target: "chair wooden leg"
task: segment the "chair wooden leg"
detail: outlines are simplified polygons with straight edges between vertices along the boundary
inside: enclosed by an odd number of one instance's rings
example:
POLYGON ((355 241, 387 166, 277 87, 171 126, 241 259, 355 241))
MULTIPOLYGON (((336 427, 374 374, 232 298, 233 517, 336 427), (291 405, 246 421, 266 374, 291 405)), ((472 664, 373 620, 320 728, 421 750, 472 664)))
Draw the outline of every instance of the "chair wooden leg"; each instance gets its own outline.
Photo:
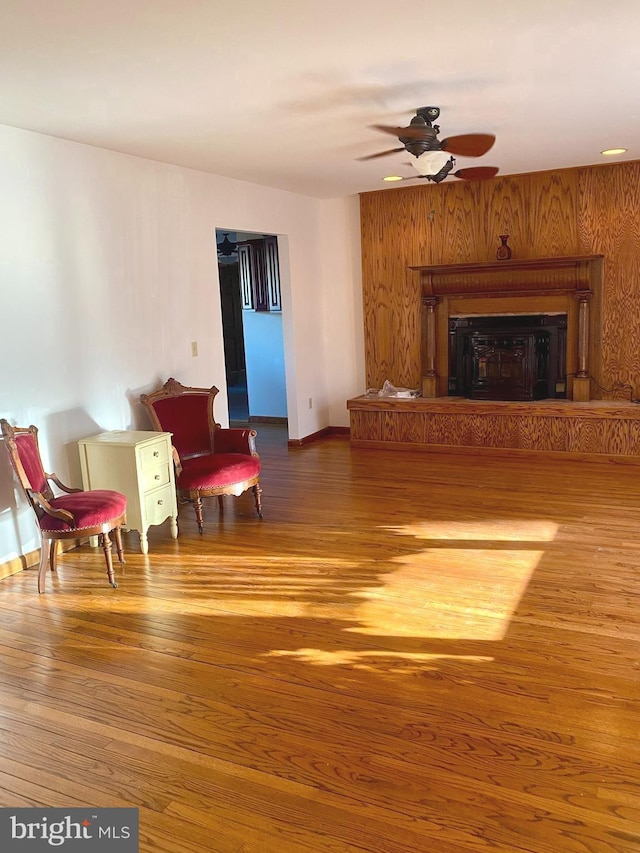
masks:
POLYGON ((203 508, 201 499, 199 495, 192 498, 192 501, 200 534, 203 534, 203 508))
POLYGON ((113 588, 117 588, 117 583, 115 580, 112 559, 112 544, 111 539, 108 533, 103 533, 101 536, 103 550, 107 567, 107 574, 109 582, 113 588))
POLYGON ((260 486, 261 485, 257 484, 252 487, 252 489, 254 496, 255 504, 257 512, 259 518, 263 518, 261 500, 261 495, 262 491, 260 486))
POLYGON ((50 569, 52 573, 57 571, 57 563, 58 549, 56 540, 52 540, 50 543, 49 555, 49 559, 50 569))
POLYGON ((114 530, 114 536, 116 544, 116 548, 120 564, 125 564, 122 539, 121 528, 117 526, 114 530))
POLYGON ((218 499, 219 511, 222 513, 224 509, 223 495, 218 495, 218 499))
POLYGON ((43 537, 41 540, 41 551, 38 575, 38 592, 43 594, 45 587, 45 582, 46 570, 49 558, 50 549, 43 537))

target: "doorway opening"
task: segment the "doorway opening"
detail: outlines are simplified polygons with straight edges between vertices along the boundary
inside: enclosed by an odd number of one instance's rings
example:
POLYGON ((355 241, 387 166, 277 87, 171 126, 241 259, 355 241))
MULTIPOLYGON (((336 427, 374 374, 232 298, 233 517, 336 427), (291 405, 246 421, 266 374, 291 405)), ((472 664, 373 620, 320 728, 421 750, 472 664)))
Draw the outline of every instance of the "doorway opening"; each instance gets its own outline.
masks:
POLYGON ((287 423, 287 411, 278 247, 277 236, 256 233, 216 229, 219 272, 229 420, 236 425, 257 422, 287 423))

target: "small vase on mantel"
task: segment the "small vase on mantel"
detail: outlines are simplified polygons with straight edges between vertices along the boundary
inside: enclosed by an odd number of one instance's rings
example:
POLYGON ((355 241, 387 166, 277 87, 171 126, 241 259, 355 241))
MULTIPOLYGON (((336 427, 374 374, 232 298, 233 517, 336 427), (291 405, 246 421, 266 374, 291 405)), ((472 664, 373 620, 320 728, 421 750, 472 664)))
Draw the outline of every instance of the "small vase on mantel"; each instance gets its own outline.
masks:
POLYGON ((511 259, 512 253, 511 249, 507 243, 509 235, 498 235, 501 243, 497 250, 496 255, 497 260, 507 260, 511 259))

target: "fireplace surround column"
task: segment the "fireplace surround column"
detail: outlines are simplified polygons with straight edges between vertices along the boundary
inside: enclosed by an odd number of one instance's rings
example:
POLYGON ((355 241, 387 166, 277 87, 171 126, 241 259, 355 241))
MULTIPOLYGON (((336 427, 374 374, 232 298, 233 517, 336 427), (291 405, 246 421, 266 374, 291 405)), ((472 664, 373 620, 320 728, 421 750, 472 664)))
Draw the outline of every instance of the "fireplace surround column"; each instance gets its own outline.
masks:
POLYGON ((432 398, 437 396, 436 348, 436 322, 435 311, 438 301, 438 297, 422 297, 422 302, 424 309, 424 322, 425 326, 424 333, 424 338, 426 345, 424 351, 424 358, 422 382, 422 391, 423 397, 432 398))
POLYGON ((575 295, 579 303, 578 312, 578 370, 573 382, 573 400, 577 402, 588 402, 590 398, 590 380, 588 359, 589 341, 589 305, 592 295, 592 291, 578 291, 575 295))

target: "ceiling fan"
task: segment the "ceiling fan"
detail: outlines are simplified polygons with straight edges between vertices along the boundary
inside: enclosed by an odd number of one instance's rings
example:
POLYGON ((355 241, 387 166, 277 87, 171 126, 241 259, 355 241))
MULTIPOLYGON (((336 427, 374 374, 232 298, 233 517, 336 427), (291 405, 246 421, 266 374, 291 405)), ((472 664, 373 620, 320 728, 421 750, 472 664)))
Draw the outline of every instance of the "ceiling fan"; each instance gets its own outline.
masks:
POLYGON ((384 125, 373 125, 374 129, 396 136, 402 146, 357 159, 368 160, 405 150, 416 158, 410 164, 419 172, 417 176, 439 184, 449 175, 466 180, 479 180, 493 178, 499 170, 495 167, 469 167, 452 172, 455 164, 454 154, 467 157, 478 157, 488 152, 495 142, 495 136, 491 134, 467 134, 438 139, 440 127, 433 123, 440 115, 439 107, 420 107, 407 127, 395 127, 384 125))

